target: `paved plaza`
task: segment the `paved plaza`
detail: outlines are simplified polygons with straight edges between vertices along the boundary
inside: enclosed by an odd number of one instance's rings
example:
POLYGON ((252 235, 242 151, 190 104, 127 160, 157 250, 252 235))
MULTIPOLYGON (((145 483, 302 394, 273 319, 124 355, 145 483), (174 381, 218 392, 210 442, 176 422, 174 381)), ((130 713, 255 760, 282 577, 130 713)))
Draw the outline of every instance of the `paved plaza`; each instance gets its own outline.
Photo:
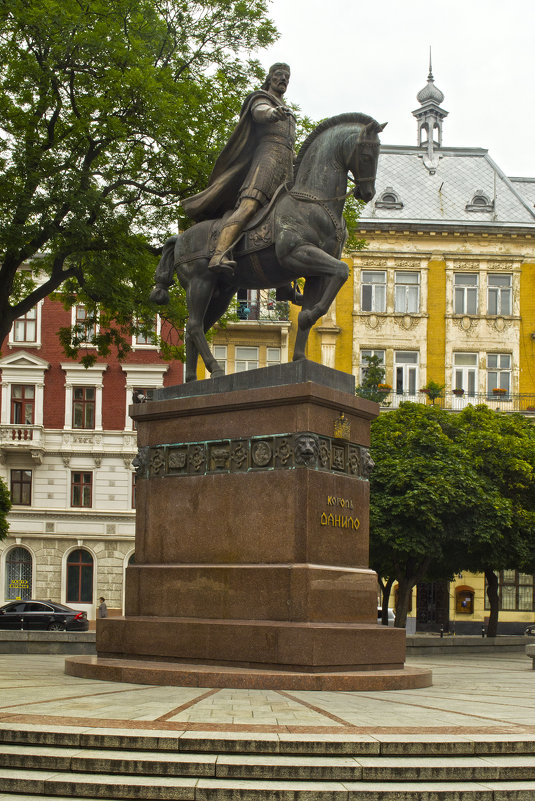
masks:
POLYGON ((410 657, 407 664, 433 669, 433 686, 423 689, 383 692, 325 692, 241 690, 136 685, 80 679, 63 674, 64 655, 0 655, 0 728, 34 727, 65 730, 72 727, 79 731, 101 729, 122 730, 132 733, 163 731, 176 734, 194 732, 241 734, 252 733, 263 736, 307 735, 337 739, 352 736, 388 738, 401 735, 420 736, 424 739, 457 736, 506 737, 535 736, 535 674, 525 653, 444 655, 432 657, 410 657))

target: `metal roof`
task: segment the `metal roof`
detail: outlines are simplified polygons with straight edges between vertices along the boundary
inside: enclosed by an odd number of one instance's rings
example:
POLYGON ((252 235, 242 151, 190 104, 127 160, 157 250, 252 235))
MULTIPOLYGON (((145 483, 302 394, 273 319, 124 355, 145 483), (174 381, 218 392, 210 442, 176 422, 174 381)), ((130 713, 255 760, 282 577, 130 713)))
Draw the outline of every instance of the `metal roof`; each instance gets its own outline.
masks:
POLYGON ((508 227, 535 228, 535 179, 521 178, 510 179, 499 168, 484 149, 434 147, 434 170, 425 166, 426 147, 384 145, 381 149, 376 180, 376 196, 363 209, 360 219, 366 228, 372 223, 392 225, 397 228, 401 224, 416 224, 429 226, 454 225, 466 228, 508 227), (387 189, 395 192, 400 208, 385 208, 380 199, 387 189), (489 202, 482 210, 474 210, 473 199, 478 194, 485 196, 489 202))

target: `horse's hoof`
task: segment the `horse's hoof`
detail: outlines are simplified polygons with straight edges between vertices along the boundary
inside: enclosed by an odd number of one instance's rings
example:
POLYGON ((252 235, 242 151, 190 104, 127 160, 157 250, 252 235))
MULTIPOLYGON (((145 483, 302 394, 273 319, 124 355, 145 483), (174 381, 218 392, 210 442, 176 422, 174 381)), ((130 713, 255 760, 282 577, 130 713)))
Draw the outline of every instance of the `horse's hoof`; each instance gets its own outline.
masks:
POLYGON ((161 286, 156 286, 152 291, 149 298, 150 301, 159 305, 165 305, 169 303, 169 293, 165 287, 161 286))
POLYGON ((211 378, 219 378, 224 376, 225 374, 224 370, 218 368, 211 373, 211 378))

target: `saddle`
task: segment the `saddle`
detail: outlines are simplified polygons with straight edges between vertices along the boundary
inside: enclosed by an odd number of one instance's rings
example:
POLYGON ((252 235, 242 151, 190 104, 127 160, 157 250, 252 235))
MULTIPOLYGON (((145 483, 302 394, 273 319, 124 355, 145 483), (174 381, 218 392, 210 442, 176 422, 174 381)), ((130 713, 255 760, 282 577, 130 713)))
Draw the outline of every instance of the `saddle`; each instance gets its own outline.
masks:
MULTIPOLYGON (((247 224, 233 249, 235 256, 241 256, 260 251, 274 244, 274 227, 273 206, 279 195, 287 188, 287 184, 281 184, 276 191, 267 205, 261 208, 247 224)), ((221 229, 232 213, 231 209, 217 220, 212 221, 208 239, 208 257, 214 253, 221 229)))

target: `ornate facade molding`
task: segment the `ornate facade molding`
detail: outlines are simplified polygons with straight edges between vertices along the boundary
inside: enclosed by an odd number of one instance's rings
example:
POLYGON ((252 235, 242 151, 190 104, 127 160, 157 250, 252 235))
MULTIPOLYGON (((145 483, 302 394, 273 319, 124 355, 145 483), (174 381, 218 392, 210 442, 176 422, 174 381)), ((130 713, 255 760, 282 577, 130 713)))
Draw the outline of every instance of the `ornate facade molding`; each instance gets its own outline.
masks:
POLYGON ((457 271, 469 271, 480 270, 480 258, 471 260, 451 260, 448 265, 452 270, 457 271))
POLYGON ((366 328, 376 331, 381 330, 388 318, 387 313, 380 315, 373 313, 360 313, 355 315, 362 321, 366 328))
POLYGON ((459 330, 467 334, 474 333, 478 327, 480 322, 479 318, 472 317, 466 316, 461 317, 454 317, 450 318, 453 326, 459 330))
POLYGON ((375 258, 363 259, 358 265, 359 268, 364 270, 372 268, 379 268, 385 270, 388 268, 388 257, 382 258, 375 258))
POLYGON ((509 272, 520 268, 521 264, 521 258, 517 261, 505 260, 504 261, 494 260, 488 260, 487 265, 487 270, 490 271, 504 272, 505 271, 509 272))
POLYGON ((514 322, 511 318, 506 318, 499 316, 500 317, 488 318, 486 319, 486 323, 489 330, 501 333, 508 330, 513 326, 514 322))
POLYGON ((165 444, 153 447, 147 446, 140 448, 133 463, 140 478, 158 478, 170 476, 193 476, 253 472, 268 470, 285 470, 305 468, 347 476, 368 481, 373 464, 368 448, 335 438, 322 436, 309 432, 298 433, 213 441, 165 444))
POLYGON ((394 323, 400 328, 406 331, 412 330, 418 327, 422 318, 416 315, 395 315, 393 318, 394 323))

